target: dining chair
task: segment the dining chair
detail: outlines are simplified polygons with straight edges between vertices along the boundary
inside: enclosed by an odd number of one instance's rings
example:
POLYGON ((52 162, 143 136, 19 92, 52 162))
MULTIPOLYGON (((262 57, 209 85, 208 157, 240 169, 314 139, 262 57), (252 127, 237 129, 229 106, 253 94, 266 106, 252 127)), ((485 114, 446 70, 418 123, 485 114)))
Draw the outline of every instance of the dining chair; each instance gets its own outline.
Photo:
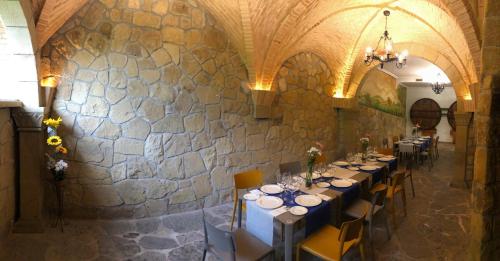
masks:
POLYGON ((368 228, 370 243, 372 243, 373 236, 372 228, 374 215, 383 215, 385 220, 385 224, 388 240, 390 240, 390 233, 387 215, 385 211, 385 204, 386 196, 388 188, 386 184, 381 184, 375 192, 370 201, 362 199, 358 199, 347 208, 343 213, 354 218, 359 218, 367 214, 365 219, 368 223, 369 229, 368 228))
POLYGON ((296 252, 296 260, 299 261, 301 250, 307 252, 324 260, 341 260, 344 255, 351 249, 358 246, 362 260, 365 260, 363 241, 363 224, 365 216, 360 217, 360 218, 342 223, 340 230, 334 226, 328 225, 325 226, 318 231, 308 237, 297 245, 296 252))
POLYGON ((389 186, 388 187, 387 195, 386 197, 388 201, 388 209, 390 213, 391 211, 394 227, 395 229, 396 227, 396 221, 395 200, 395 196, 399 194, 400 195, 403 202, 404 217, 405 216, 407 215, 406 204, 406 198, 404 182, 405 178, 405 171, 400 171, 402 172, 398 172, 393 175, 389 186))
POLYGON ((302 170, 301 163, 298 161, 293 161, 295 162, 291 162, 283 163, 279 165, 280 173, 284 173, 297 174, 301 172, 302 170))
POLYGON ((420 152, 420 158, 423 165, 425 159, 429 161, 429 172, 432 168, 433 166, 434 152, 433 154, 434 148, 434 140, 431 140, 431 143, 427 149, 420 152))
POLYGON ((378 148, 377 151, 378 153, 386 155, 393 155, 393 149, 391 148, 378 148))
MULTIPOLYGON (((234 185, 235 183, 233 200, 234 200, 233 210, 231 222, 231 231, 233 228, 234 222, 238 205, 239 195, 239 189, 248 189, 261 186, 263 183, 263 175, 261 171, 256 169, 239 173, 234 175, 234 185)), ((246 209, 246 205, 243 201, 242 207, 242 211, 246 209)))
POLYGON ((399 136, 395 135, 392 137, 392 142, 395 143, 393 142, 398 142, 400 140, 399 136))
POLYGON ((203 261, 206 259, 207 252, 212 248, 216 250, 212 252, 220 259, 234 261, 242 260, 247 261, 260 260, 268 256, 272 255, 274 260, 274 252, 273 248, 256 238, 243 229, 238 229, 234 232, 230 232, 219 229, 213 225, 206 221, 205 215, 203 211, 204 239, 203 261))
POLYGON ((405 179, 410 179, 410 183, 412 191, 412 195, 414 199, 415 197, 415 193, 413 179, 412 172, 413 174, 413 163, 412 161, 408 161, 406 162, 405 171, 405 179))
POLYGON ((389 142, 388 138, 383 138, 382 143, 382 148, 389 148, 389 142))

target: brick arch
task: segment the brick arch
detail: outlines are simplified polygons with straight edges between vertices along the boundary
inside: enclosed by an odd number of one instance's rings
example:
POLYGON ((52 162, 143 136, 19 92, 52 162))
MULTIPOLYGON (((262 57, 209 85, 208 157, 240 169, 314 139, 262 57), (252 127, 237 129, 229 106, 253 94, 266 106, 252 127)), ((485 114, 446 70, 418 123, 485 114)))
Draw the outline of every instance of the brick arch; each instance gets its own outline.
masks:
MULTIPOLYGON (((470 97, 471 93, 469 89, 470 82, 468 82, 453 63, 451 63, 448 57, 438 51, 432 49, 432 47, 427 45, 416 43, 405 43, 396 45, 399 48, 404 48, 408 49, 411 55, 422 58, 434 64, 442 70, 448 76, 458 98, 463 99, 465 97, 470 97)), ((346 97, 355 97, 361 84, 362 80, 368 71, 378 65, 378 63, 374 63, 370 66, 366 66, 360 61, 357 65, 358 70, 354 71, 349 83, 347 90, 343 90, 346 97)))

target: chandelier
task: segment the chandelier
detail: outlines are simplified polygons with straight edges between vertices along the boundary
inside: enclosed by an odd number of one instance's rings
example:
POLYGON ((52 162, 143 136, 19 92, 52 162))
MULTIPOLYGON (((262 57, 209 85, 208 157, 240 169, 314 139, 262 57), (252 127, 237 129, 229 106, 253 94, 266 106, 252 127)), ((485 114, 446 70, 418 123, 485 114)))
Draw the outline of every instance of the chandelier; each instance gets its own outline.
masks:
POLYGON ((394 51, 392 39, 389 35, 387 28, 387 21, 390 14, 390 10, 385 10, 383 13, 386 19, 385 22, 385 29, 383 34, 380 38, 375 49, 371 47, 367 47, 365 51, 365 56, 364 63, 368 66, 375 60, 380 62, 380 68, 383 68, 385 63, 395 62, 396 67, 400 69, 406 64, 408 54, 408 50, 404 50, 400 53, 394 51), (383 41, 383 48, 379 49, 381 41, 383 41))
POLYGON ((439 79, 440 75, 439 73, 435 83, 432 84, 431 87, 435 94, 439 94, 443 92, 445 88, 445 84, 443 83, 439 83, 439 79))

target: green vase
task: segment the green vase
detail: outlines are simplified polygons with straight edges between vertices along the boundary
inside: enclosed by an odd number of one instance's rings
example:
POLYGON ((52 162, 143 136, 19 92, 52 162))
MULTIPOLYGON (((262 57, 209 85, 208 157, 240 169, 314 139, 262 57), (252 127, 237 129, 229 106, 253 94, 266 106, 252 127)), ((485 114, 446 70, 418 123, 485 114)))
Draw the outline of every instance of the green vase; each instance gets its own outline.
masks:
POLYGON ((314 164, 308 164, 308 170, 306 174, 305 184, 306 188, 311 188, 312 186, 312 176, 313 172, 314 164))

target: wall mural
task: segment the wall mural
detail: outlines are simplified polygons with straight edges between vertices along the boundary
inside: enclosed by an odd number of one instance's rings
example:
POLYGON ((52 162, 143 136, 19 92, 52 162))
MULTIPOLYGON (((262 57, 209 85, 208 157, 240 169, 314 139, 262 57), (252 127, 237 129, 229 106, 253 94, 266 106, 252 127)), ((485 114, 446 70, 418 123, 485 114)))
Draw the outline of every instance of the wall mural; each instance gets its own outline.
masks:
POLYGON ((400 117, 405 117, 406 99, 406 88, 402 87, 396 88, 396 79, 389 75, 376 69, 372 69, 365 77, 358 93, 358 98, 359 104, 370 107, 374 109, 400 117))

